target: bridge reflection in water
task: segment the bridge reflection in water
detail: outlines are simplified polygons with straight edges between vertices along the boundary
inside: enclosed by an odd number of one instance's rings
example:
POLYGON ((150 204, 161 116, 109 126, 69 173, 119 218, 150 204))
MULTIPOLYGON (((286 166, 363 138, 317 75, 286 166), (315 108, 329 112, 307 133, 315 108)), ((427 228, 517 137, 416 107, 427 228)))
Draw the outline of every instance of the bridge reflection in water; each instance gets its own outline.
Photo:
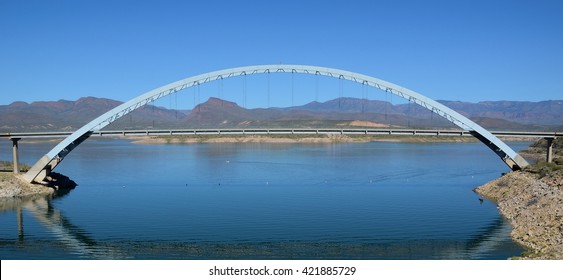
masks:
MULTIPOLYGON (((29 214, 49 232, 55 237, 58 242, 57 246, 62 245, 59 249, 65 251, 78 258, 95 259, 123 259, 127 257, 113 248, 100 245, 83 230, 76 226, 59 211, 53 206, 52 201, 67 195, 69 191, 62 192, 64 193, 59 192, 52 198, 44 196, 35 196, 20 198, 4 198, 0 199, 0 212, 16 212, 17 220, 18 236, 16 246, 20 248, 24 247, 33 250, 34 241, 28 243, 26 237, 24 211, 29 214)), ((52 258, 57 258, 64 257, 56 253, 52 258)), ((1 256, 2 259, 11 259, 11 256, 1 256)), ((4 247, 8 244, 3 244, 0 247, 4 247)), ((43 250, 43 248, 37 248, 37 250, 43 250)), ((5 240, 1 243, 7 243, 5 240)))
MULTIPOLYGON (((138 241, 119 241, 115 240, 97 241, 87 232, 74 224, 52 205, 60 196, 52 198, 45 197, 13 198, 0 200, 0 212, 14 212, 17 216, 17 238, 0 240, 1 253, 5 249, 13 246, 14 251, 21 250, 26 251, 26 258, 30 257, 29 252, 37 252, 37 259, 61 258, 66 259, 129 259, 133 258, 142 259, 318 259, 475 259, 490 258, 492 252, 504 246, 512 228, 501 216, 489 224, 467 241, 451 240, 410 240, 397 242, 359 241, 358 243, 342 242, 281 241, 277 242, 238 243, 226 241, 222 242, 138 241), (55 240, 38 240, 36 236, 28 239, 26 235, 24 213, 32 217, 52 235, 55 240), (54 252, 51 257, 48 252, 54 252)), ((1 259, 18 259, 17 255, 6 255, 2 254, 1 259)))

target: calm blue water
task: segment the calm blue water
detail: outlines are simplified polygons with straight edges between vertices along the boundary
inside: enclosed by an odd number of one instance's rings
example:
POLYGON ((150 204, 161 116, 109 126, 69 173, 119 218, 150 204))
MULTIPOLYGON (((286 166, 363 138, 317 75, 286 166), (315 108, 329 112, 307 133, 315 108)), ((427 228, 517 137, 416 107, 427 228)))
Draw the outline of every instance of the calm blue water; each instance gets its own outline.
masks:
MULTIPOLYGON (((48 201, 42 198, 22 202, 4 201, 4 210, 0 214, 0 259, 9 259, 240 259, 504 259, 524 251, 510 240, 510 224, 501 218, 494 204, 487 201, 480 203, 472 189, 509 171, 493 152, 480 143, 444 143, 422 144, 396 143, 282 144, 203 144, 181 145, 138 145, 125 140, 106 140, 88 140, 69 155, 56 171, 71 177, 79 186, 68 194, 48 201), (18 207, 21 211, 21 226, 18 230, 18 207)), ((33 162, 50 149, 55 143, 22 143, 22 161, 33 162)), ((528 143, 510 143, 517 150, 526 147, 528 143)), ((0 159, 9 159, 9 153, 2 153, 0 159)), ((1 150, 11 151, 7 143, 1 150)))

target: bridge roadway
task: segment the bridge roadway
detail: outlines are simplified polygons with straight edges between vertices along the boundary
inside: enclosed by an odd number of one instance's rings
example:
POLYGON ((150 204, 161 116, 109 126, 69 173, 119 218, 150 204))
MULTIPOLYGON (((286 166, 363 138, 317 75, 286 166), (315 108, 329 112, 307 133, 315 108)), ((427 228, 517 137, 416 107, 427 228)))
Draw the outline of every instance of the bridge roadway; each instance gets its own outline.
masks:
MULTIPOLYGON (((474 136, 470 131, 462 130, 411 129, 382 129, 360 128, 322 128, 318 129, 310 128, 237 128, 220 128, 216 129, 162 129, 140 130, 101 130, 92 132, 91 137, 145 136, 204 135, 295 135, 322 135, 331 134, 354 135, 385 135, 408 136, 474 136)), ((0 133, 0 138, 11 139, 55 138, 61 138, 69 136, 73 132, 17 132, 13 133, 0 133)), ((535 132, 513 131, 491 131, 492 134, 498 137, 540 138, 554 138, 563 136, 563 132, 535 132)))

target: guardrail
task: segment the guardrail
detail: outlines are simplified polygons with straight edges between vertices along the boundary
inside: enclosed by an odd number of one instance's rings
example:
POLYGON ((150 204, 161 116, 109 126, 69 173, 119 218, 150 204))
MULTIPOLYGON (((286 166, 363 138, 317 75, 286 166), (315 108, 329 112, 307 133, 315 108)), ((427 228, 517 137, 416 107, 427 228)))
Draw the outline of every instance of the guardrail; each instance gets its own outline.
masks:
MULTIPOLYGON (((94 131, 90 136, 99 137, 122 137, 133 136, 198 135, 290 135, 294 134, 305 135, 335 134, 354 135, 386 135, 409 136, 472 136, 471 131, 457 130, 440 130, 418 129, 392 129, 336 128, 313 129, 309 128, 277 128, 271 129, 251 128, 247 129, 229 128, 223 129, 175 129, 127 130, 108 130, 94 131)), ((72 134, 72 132, 16 132, 14 133, 0 133, 0 138, 5 138, 9 139, 18 138, 63 138, 72 134)), ((491 131, 495 136, 506 137, 548 138, 563 137, 563 132, 535 132, 513 131, 491 131)))

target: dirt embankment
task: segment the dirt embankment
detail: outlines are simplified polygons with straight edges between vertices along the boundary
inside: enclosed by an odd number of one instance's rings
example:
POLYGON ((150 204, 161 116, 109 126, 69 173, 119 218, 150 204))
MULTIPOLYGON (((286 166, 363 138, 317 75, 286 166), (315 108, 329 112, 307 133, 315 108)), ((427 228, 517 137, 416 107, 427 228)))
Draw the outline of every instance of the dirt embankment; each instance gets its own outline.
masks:
POLYGON ((476 189, 478 193, 498 203, 499 212, 510 221, 513 227, 512 236, 514 240, 529 249, 521 257, 527 259, 563 259, 563 168, 546 174, 525 171, 511 172, 476 189))
POLYGON ((0 172, 0 199, 5 198, 19 198, 33 196, 58 196, 66 194, 78 185, 68 177, 58 173, 54 172, 47 176, 43 184, 35 184, 27 183, 21 176, 23 175, 16 175, 10 172, 0 172))
POLYGON ((56 189, 42 185, 28 183, 24 181, 16 175, 12 173, 8 172, 0 172, 0 198, 4 198, 19 197, 35 195, 52 195, 56 189))

